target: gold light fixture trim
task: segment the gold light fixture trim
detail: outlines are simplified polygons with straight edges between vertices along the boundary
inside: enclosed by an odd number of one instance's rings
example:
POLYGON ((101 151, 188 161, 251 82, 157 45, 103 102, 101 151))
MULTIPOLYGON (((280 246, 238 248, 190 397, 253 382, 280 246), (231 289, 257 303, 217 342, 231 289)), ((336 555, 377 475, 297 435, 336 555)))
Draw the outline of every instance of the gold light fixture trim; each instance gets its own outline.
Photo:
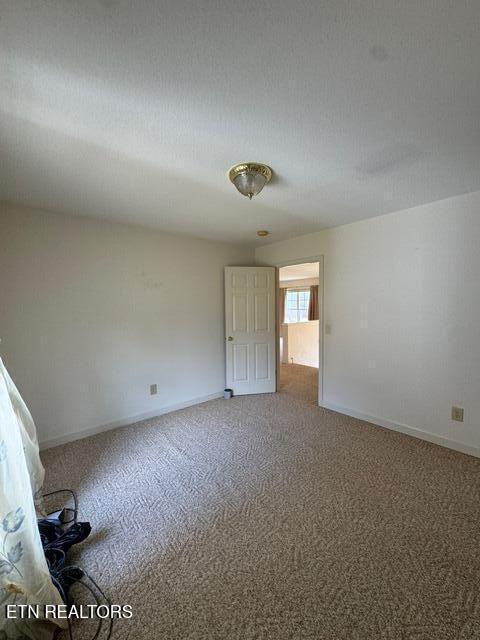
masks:
POLYGON ((258 194, 262 189, 264 185, 271 181, 272 175, 272 171, 269 166, 259 163, 249 162, 251 163, 241 163, 233 166, 229 171, 229 179, 243 195, 247 196, 251 200, 253 196, 258 194))
POLYGON ((257 232, 257 236, 261 237, 265 237, 269 235, 270 232, 267 230, 258 230, 257 232))

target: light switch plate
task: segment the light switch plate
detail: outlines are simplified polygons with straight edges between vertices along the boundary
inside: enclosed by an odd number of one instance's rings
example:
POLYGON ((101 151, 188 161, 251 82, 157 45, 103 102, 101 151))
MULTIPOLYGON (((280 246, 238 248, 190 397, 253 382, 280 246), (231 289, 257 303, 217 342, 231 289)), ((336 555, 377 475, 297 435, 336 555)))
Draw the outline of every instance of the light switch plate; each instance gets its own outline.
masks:
POLYGON ((462 408, 453 406, 452 409, 451 417, 453 421, 463 422, 464 418, 464 409, 462 408))
POLYGON ((157 384, 151 384, 150 387, 150 395, 156 395, 157 393, 157 384))

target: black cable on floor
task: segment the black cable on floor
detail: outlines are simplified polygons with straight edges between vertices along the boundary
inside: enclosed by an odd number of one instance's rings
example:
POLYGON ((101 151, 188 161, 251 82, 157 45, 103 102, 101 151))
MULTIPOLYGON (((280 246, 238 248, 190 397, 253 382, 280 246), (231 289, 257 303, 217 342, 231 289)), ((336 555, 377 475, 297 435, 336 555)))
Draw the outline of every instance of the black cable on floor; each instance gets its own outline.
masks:
MULTIPOLYGON (((61 524, 69 524, 77 522, 78 514, 78 500, 76 495, 74 491, 69 489, 61 489, 44 494, 43 493, 43 498, 49 497, 55 495, 62 493, 69 493, 73 500, 74 508, 65 507, 61 510, 61 514, 65 512, 73 512, 73 516, 70 520, 60 519, 61 524)), ((48 513, 47 517, 52 515, 57 512, 53 512, 49 514, 48 513)))
MULTIPOLYGON (((87 579, 91 582, 108 605, 111 607, 111 601, 93 578, 86 571, 75 565, 70 565, 62 570, 72 569, 81 571, 87 579)), ((83 580, 81 579, 76 582, 83 585, 87 589, 94 599, 97 606, 101 604, 100 600, 92 587, 83 580)), ((90 640, 97 640, 102 629, 104 620, 99 617, 99 623, 96 631, 94 635, 90 640)), ((114 619, 110 617, 108 631, 105 640, 110 640, 113 630, 114 619)), ((69 621, 70 635, 71 633, 71 626, 69 621)))
MULTIPOLYGON (((73 576, 72 584, 80 583, 85 588, 86 588, 93 598, 97 607, 101 604, 100 600, 94 589, 94 587, 107 604, 111 607, 111 602, 99 585, 86 571, 75 565, 65 565, 66 557, 66 553, 60 549, 56 549, 57 557, 54 567, 49 564, 49 568, 54 570, 55 575, 51 574, 51 579, 61 595, 63 601, 67 604, 69 603, 69 597, 59 579, 63 574, 75 572, 81 577, 76 578, 73 576), (85 581, 85 577, 93 584, 93 588, 85 581)), ((44 494, 44 498, 63 493, 69 493, 74 503, 74 508, 64 507, 59 513, 58 520, 61 525, 73 525, 77 524, 78 514, 78 500, 75 492, 69 489, 61 489, 44 494), (67 521, 66 514, 73 514, 67 521)), ((96 631, 91 640, 98 640, 103 627, 104 619, 100 618, 96 631)), ((110 618, 107 634, 104 640, 110 640, 113 630, 114 619, 110 618)), ((73 630, 70 618, 67 618, 69 639, 74 640, 73 630)), ((47 515, 47 517, 54 515, 58 511, 55 511, 47 515)))

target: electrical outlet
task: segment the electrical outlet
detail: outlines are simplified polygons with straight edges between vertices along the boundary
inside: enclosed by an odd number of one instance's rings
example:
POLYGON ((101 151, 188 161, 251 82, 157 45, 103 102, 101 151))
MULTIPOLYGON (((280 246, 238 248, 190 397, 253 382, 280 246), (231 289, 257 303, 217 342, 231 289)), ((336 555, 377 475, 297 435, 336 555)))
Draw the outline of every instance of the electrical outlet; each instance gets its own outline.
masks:
POLYGON ((451 417, 453 421, 463 422, 464 418, 464 409, 462 408, 453 406, 452 408, 451 417))
POLYGON ((157 393, 157 384, 151 384, 150 387, 150 395, 156 395, 157 393))

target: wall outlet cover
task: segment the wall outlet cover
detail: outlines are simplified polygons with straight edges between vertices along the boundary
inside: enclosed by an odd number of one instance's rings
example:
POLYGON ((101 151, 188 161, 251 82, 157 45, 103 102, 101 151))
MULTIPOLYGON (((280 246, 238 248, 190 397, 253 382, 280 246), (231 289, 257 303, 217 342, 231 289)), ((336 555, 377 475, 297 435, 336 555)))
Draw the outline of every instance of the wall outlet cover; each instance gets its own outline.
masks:
POLYGON ((464 409, 462 408, 453 406, 452 409, 451 417, 453 421, 463 422, 464 418, 464 409))

